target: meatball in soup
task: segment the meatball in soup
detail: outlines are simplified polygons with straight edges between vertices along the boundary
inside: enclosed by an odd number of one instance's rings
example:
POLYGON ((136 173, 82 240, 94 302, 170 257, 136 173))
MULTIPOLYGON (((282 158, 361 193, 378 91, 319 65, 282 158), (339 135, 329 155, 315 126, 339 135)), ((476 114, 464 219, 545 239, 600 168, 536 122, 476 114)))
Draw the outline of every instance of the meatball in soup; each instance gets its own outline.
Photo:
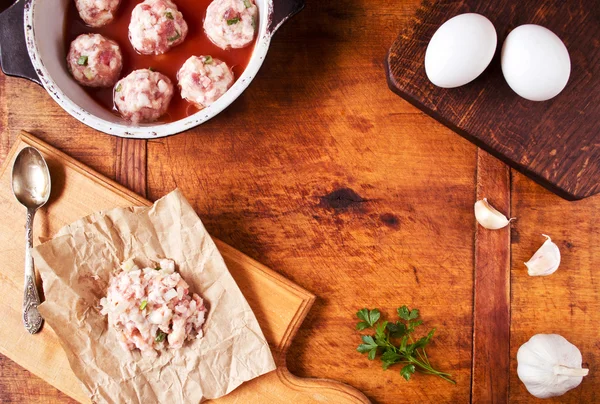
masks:
POLYGON ((151 122, 155 121, 166 112, 173 95, 173 85, 170 79, 162 73, 156 72, 149 69, 140 69, 134 71, 117 83, 114 89, 114 104, 117 109, 123 118, 135 123, 151 122))
POLYGON ((132 45, 137 52, 146 55, 157 55, 166 53, 169 49, 182 43, 187 35, 188 31, 188 26, 182 14, 174 3, 169 0, 146 0, 136 6, 133 10, 129 26, 129 38, 132 45))
POLYGON ((67 57, 67 65, 70 72, 77 82, 84 86, 93 87, 112 87, 118 79, 122 69, 123 63, 122 53, 118 44, 114 41, 106 38, 99 34, 84 34, 79 36, 71 43, 67 57))

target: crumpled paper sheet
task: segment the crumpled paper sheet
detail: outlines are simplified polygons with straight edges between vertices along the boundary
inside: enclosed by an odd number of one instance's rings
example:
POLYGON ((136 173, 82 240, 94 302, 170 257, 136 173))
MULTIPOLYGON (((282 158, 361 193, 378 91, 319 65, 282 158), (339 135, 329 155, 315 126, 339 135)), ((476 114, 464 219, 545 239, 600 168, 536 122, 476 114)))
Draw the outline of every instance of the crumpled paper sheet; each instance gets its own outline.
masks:
POLYGON ((225 395, 243 383, 275 369, 275 364, 267 342, 249 305, 228 270, 218 250, 195 212, 177 189, 156 202, 152 207, 116 209, 91 215, 63 228, 53 239, 37 247, 33 253, 36 267, 42 275, 45 301, 38 309, 60 339, 74 373, 82 382, 95 403, 196 403, 225 395), (208 303, 209 310, 203 338, 186 342, 180 350, 164 349, 156 359, 142 356, 138 350, 125 351, 119 344, 114 330, 108 328, 107 318, 99 313, 99 299, 105 296, 110 276, 129 257, 137 258, 136 263, 143 265, 164 258, 171 258, 192 292, 199 293, 208 303))

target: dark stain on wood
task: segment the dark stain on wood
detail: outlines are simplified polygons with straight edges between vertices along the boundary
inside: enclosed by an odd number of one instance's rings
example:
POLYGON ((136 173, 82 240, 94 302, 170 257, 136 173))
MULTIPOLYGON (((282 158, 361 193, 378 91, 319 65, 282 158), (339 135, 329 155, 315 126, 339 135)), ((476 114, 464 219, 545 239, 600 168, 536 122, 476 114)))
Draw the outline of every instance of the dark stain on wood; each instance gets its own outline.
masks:
POLYGON ((412 265, 412 269, 415 279, 416 283, 419 284, 420 284, 420 281, 418 275, 418 268, 417 270, 416 266, 412 265))
POLYGON ((370 130, 374 128, 374 126, 371 121, 363 117, 355 116, 348 116, 347 119, 349 123, 352 127, 353 128, 361 132, 362 133, 366 133, 370 131, 370 130))
POLYGON ((600 192, 600 123, 600 87, 597 83, 600 72, 600 10, 595 0, 568 2, 560 0, 537 0, 516 2, 504 0, 482 2, 477 0, 441 1, 424 3, 417 15, 394 42, 385 61, 389 86, 394 92, 459 134, 562 197, 571 200, 584 198, 600 192), (571 74, 566 88, 555 98, 542 102, 532 102, 518 96, 507 84, 501 72, 499 56, 501 46, 510 29, 523 24, 539 24, 551 30, 563 40, 571 56, 571 74), (459 88, 445 89, 434 86, 426 76, 423 63, 427 44, 439 26, 450 18, 463 13, 479 13, 490 19, 499 35, 496 56, 484 73, 472 82, 459 88))
POLYGON ((511 244, 518 244, 520 241, 520 235, 518 229, 514 228, 516 227, 511 227, 510 231, 511 235, 510 237, 511 241, 511 244))
POLYGON ((353 190, 349 188, 340 188, 326 195, 320 197, 319 207, 333 209, 337 211, 346 210, 351 208, 360 206, 363 203, 368 201, 363 198, 357 193, 353 190))
POLYGON ((400 221, 398 217, 393 214, 389 213, 385 213, 380 215, 380 220, 387 226, 391 228, 396 230, 400 228, 400 221))

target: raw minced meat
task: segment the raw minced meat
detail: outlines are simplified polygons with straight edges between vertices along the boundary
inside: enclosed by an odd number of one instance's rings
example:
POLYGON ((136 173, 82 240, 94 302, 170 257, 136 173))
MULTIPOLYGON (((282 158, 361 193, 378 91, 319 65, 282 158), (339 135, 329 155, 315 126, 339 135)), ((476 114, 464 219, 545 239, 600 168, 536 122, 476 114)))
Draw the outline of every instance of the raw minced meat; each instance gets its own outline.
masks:
POLYGON ((124 78, 117 82, 114 89, 114 104, 122 116, 126 119, 134 123, 154 121, 166 112, 173 94, 173 85, 169 78, 163 74, 149 69, 140 69, 134 71, 124 78))
POLYGON ((112 87, 118 79, 122 68, 123 62, 120 48, 117 43, 98 34, 82 34, 72 41, 67 58, 67 65, 69 70, 75 79, 82 85, 92 87, 112 87))
POLYGON ((208 107, 224 94, 230 88, 234 81, 234 77, 230 68, 223 62, 210 56, 191 56, 183 65, 177 73, 177 78, 182 97, 200 108, 208 107))
POLYGON ((156 267, 139 268, 131 258, 122 264, 121 271, 111 278, 106 296, 100 302, 102 315, 108 315, 108 325, 116 331, 122 347, 127 350, 139 349, 143 354, 155 355, 157 351, 167 348, 180 349, 186 340, 203 337, 202 325, 205 321, 207 310, 201 297, 194 293, 190 295, 189 286, 175 270, 175 265, 172 260, 162 259, 156 267))
POLYGON ((80 16, 84 22, 90 26, 95 27, 103 26, 113 21, 116 12, 119 6, 120 0, 75 0, 75 4, 80 16))
POLYGON ((236 48, 242 48, 248 45, 253 41, 256 31, 257 26, 258 8, 253 0, 215 0, 208 6, 206 17, 204 21, 204 28, 205 32, 211 41, 219 47, 223 49, 236 48))
POLYGON ((134 7, 129 26, 129 38, 132 45, 136 51, 142 54, 163 54, 171 48, 183 42, 188 32, 188 26, 184 19, 182 14, 174 3, 169 0, 146 0, 134 7))

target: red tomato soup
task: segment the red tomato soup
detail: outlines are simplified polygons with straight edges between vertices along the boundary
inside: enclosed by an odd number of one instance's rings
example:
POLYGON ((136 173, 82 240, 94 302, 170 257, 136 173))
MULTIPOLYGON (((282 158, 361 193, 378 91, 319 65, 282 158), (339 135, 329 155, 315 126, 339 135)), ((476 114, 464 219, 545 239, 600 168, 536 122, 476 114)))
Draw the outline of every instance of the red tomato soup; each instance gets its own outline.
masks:
MULTIPOLYGON (((87 26, 81 19, 75 6, 75 2, 71 1, 67 13, 65 32, 65 59, 71 43, 78 35, 86 33, 97 33, 117 42, 123 54, 123 68, 120 79, 137 69, 151 68, 168 76, 175 86, 174 95, 167 111, 156 123, 165 123, 180 120, 195 113, 199 110, 181 97, 177 84, 176 74, 185 61, 191 56, 209 55, 226 63, 233 70, 236 81, 246 68, 252 54, 256 38, 253 43, 242 49, 223 50, 212 43, 203 31, 203 22, 207 8, 212 0, 174 0, 188 25, 188 34, 184 42, 161 55, 141 55, 136 52, 129 41, 128 28, 133 8, 142 1, 136 0, 122 0, 115 20, 103 27, 96 28, 87 26)), ((107 109, 118 115, 113 103, 113 88, 97 88, 83 87, 92 98, 107 109)))

